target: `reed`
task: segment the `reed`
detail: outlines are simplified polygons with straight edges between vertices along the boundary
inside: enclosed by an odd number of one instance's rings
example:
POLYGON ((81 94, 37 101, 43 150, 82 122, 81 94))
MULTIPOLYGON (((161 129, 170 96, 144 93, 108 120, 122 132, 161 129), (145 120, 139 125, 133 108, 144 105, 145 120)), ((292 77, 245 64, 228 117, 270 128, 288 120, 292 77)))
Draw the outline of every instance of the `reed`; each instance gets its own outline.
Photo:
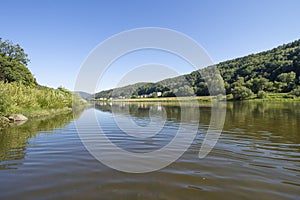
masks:
MULTIPOLYGON (((61 87, 55 89, 43 86, 38 86, 34 85, 32 86, 27 86, 23 84, 16 82, 8 83, 0 82, 0 115, 4 115, 12 113, 19 113, 26 114, 49 111, 50 109, 53 113, 53 110, 67 110, 72 108, 72 102, 74 95, 73 93, 61 87)), ((82 103, 84 102, 78 99, 77 103, 82 103)), ((75 98, 80 98, 79 96, 75 98)))

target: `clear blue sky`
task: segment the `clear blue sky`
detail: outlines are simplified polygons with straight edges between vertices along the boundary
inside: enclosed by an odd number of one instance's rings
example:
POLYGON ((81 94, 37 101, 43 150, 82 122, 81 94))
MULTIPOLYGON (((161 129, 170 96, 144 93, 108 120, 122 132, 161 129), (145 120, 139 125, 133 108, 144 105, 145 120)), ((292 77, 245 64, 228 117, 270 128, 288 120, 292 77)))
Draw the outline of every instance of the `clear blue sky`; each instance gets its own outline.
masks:
MULTIPOLYGON (((105 1, 55 0, 28 0, 24 1, 18 0, 10 1, 0 0, 1 9, 0 16, 1 21, 0 30, 0 37, 11 40, 21 45, 29 55, 31 62, 28 67, 33 73, 40 84, 53 87, 64 86, 72 90, 81 64, 95 46, 112 35, 130 29, 144 27, 162 27, 176 30, 190 36, 205 48, 215 63, 229 59, 269 49, 300 38, 300 0, 251 0, 247 1, 235 0, 218 1, 212 0, 183 0, 179 1, 173 0, 109 0, 105 1)), ((113 87, 113 81, 110 86, 108 82, 103 88, 113 87)))

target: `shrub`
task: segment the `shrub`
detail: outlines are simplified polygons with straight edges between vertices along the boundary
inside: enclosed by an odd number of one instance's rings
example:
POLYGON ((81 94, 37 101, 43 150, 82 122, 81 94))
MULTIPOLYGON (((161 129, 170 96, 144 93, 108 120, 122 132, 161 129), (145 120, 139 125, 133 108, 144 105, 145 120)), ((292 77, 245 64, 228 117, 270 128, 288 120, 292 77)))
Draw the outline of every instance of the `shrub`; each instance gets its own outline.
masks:
POLYGON ((232 92, 234 99, 238 100, 242 100, 250 98, 253 94, 253 92, 248 88, 244 86, 237 86, 233 88, 232 91, 232 92))
POLYGON ((265 97, 267 96, 266 92, 265 92, 261 90, 257 93, 257 97, 261 99, 267 98, 265 97))
POLYGON ((163 93, 162 96, 165 97, 176 97, 176 96, 173 92, 169 91, 167 91, 163 93))
POLYGON ((234 98, 233 95, 234 94, 229 93, 231 94, 226 95, 226 99, 228 100, 232 100, 234 98))
POLYGON ((292 92, 291 90, 291 94, 299 97, 300 95, 300 86, 296 87, 292 92))

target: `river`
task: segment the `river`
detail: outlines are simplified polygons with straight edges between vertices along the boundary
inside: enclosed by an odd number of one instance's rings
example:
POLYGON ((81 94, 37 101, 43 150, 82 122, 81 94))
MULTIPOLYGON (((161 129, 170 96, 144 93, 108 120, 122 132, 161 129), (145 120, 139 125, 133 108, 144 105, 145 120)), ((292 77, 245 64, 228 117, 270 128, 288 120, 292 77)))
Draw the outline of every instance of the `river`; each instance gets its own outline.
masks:
MULTIPOLYGON (((100 124, 104 132, 108 133, 108 138, 117 146, 130 152, 143 153, 154 151, 169 144, 181 124, 195 126, 195 120, 182 120, 183 109, 192 114, 195 108, 190 109, 188 104, 179 105, 170 103, 119 103, 115 105, 105 104, 100 104, 76 114, 74 118, 72 114, 56 116, 51 119, 41 119, 29 121, 21 126, 0 130, 0 199, 173 199, 299 199, 300 193, 300 102, 228 102, 226 108, 226 118, 224 118, 224 126, 215 146, 205 158, 198 158, 199 150, 209 127, 212 113, 209 104, 200 105, 197 133, 190 147, 185 151, 181 157, 169 165, 153 172, 143 173, 127 173, 110 168, 93 157, 82 143, 77 132, 78 124, 82 126, 82 130, 89 133, 98 134, 100 124), (149 116, 150 111, 153 116, 163 113, 165 121, 159 134, 146 139, 140 138, 135 140, 133 136, 126 135, 113 121, 114 115, 123 116, 129 116, 139 127, 145 127, 151 123, 149 116), (98 123, 91 120, 94 116, 98 123)), ((118 161, 126 158, 113 154, 111 159, 118 161)), ((134 163, 126 163, 126 168, 134 168, 138 166, 134 163)), ((90 140, 94 140, 92 134, 90 140)), ((110 154, 106 151, 102 154, 110 154)))

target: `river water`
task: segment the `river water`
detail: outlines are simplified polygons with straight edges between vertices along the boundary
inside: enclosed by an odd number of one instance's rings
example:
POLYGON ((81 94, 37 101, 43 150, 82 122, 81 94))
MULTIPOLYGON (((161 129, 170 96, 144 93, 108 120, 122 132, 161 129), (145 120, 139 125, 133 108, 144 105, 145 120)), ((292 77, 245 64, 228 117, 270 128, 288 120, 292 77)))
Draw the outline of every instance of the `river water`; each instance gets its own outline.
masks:
MULTIPOLYGON (((167 145, 173 139, 180 124, 195 126, 195 120, 183 121, 182 108, 189 110, 189 104, 180 105, 168 103, 134 103, 130 104, 120 103, 115 105, 105 104, 99 104, 80 113, 65 115, 56 116, 51 119, 38 119, 30 121, 20 126, 6 129, 0 131, 0 199, 173 199, 300 199, 300 102, 280 102, 276 103, 256 102, 227 102, 226 115, 223 129, 213 150, 204 158, 199 159, 198 154, 211 120, 211 108, 209 104, 199 105, 199 118, 197 134, 191 145, 180 158, 171 164, 159 170, 147 173, 127 173, 110 168, 93 157, 82 143, 76 129, 76 125, 80 122, 82 130, 92 134, 90 140, 94 141, 93 134, 99 133, 99 124, 115 145, 130 152, 142 153, 154 151, 167 145), (164 125, 159 134, 146 139, 139 138, 135 140, 133 136, 126 135, 113 121, 114 115, 130 117, 138 126, 145 127, 151 123, 149 113, 155 116, 158 112, 163 112, 165 119, 164 125), (98 123, 91 120, 94 116, 98 123)), ((137 167, 135 162, 126 163, 126 168, 132 168, 137 167)), ((112 153, 112 160, 127 160, 112 153)), ((134 134, 142 133, 142 128, 134 134)), ((193 113, 194 108, 190 109, 189 113, 193 113)), ((106 155, 111 152, 101 152, 106 155)))

